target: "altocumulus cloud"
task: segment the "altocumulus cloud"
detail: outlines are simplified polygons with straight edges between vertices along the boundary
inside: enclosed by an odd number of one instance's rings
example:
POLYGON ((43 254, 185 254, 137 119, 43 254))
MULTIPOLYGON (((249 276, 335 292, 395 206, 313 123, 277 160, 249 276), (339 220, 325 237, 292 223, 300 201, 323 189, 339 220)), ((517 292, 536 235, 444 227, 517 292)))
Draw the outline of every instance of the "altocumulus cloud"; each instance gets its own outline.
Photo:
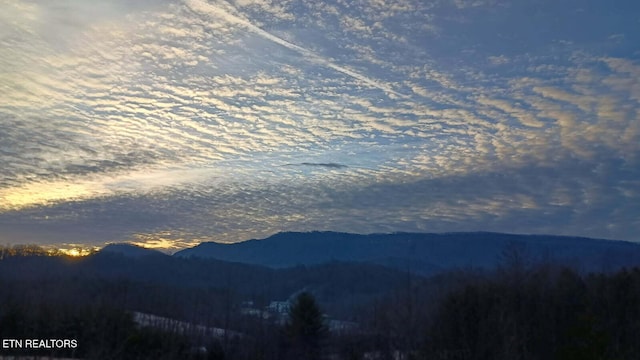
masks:
POLYGON ((288 230, 332 230, 362 232, 482 230, 595 236, 632 240, 640 230, 640 89, 640 64, 635 3, 611 8, 599 1, 586 1, 577 9, 565 3, 442 0, 431 2, 406 0, 353 2, 296 0, 287 2, 178 0, 129 2, 113 0, 97 4, 68 0, 54 3, 43 1, 4 1, 0 6, 0 185, 0 241, 7 243, 93 244, 124 240, 173 250, 208 240, 232 242, 288 230))

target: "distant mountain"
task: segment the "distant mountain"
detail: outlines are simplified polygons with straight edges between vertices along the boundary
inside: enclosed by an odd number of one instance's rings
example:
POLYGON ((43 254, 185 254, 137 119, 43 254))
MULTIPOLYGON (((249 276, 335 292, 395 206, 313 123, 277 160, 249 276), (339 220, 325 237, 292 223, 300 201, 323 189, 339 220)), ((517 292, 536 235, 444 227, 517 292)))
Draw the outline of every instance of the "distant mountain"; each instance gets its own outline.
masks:
POLYGON ((174 253, 175 257, 197 257, 268 266, 275 268, 318 264, 334 261, 375 263, 399 269, 415 271, 426 274, 453 268, 469 267, 492 268, 496 266, 507 249, 518 249, 529 262, 554 261, 573 266, 586 271, 608 271, 620 268, 640 265, 640 244, 630 242, 574 237, 543 235, 523 235, 481 232, 469 233, 401 233, 364 235, 334 232, 284 232, 262 240, 252 240, 231 244, 208 242, 174 253))
POLYGON ((153 255, 160 256, 167 256, 161 252, 157 250, 140 247, 132 244, 124 243, 113 243, 107 245, 99 251, 105 253, 110 253, 121 254, 125 256, 132 257, 137 257, 153 255))

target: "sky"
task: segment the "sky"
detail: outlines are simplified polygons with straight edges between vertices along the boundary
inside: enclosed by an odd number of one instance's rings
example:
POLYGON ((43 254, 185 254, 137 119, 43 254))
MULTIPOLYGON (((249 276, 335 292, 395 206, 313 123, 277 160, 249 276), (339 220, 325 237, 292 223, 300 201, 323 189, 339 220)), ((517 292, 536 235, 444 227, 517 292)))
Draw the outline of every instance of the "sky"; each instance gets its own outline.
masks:
POLYGON ((36 244, 55 247, 95 246, 124 241, 171 252, 206 241, 236 242, 286 231, 332 230, 359 233, 488 231, 566 235, 640 241, 640 17, 640 3, 634 0, 518 0, 100 0, 0 0, 0 244, 36 244))

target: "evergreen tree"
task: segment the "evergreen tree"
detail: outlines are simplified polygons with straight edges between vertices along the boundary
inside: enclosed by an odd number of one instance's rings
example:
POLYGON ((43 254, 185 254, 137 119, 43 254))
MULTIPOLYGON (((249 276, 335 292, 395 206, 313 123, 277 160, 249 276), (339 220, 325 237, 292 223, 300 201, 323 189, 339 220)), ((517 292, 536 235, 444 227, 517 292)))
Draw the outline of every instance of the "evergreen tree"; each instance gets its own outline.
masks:
POLYGON ((290 349, 290 354, 292 358, 313 360, 321 358, 322 344, 328 333, 328 330, 324 323, 323 316, 318 306, 314 297, 308 292, 302 292, 296 298, 289 311, 289 317, 285 329, 289 341, 290 349))

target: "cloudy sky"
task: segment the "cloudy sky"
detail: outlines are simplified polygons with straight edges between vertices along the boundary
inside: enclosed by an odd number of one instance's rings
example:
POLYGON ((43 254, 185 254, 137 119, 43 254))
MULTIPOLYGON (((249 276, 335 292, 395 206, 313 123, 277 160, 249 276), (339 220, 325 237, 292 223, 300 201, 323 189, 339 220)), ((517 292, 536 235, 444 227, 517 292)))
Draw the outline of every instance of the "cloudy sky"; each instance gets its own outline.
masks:
POLYGON ((640 4, 635 0, 521 0, 101 0, 0 0, 0 244, 99 245, 110 242, 128 241, 171 251, 206 241, 234 242, 285 231, 335 230, 362 233, 405 231, 418 232, 487 231, 573 235, 640 241, 640 4))

